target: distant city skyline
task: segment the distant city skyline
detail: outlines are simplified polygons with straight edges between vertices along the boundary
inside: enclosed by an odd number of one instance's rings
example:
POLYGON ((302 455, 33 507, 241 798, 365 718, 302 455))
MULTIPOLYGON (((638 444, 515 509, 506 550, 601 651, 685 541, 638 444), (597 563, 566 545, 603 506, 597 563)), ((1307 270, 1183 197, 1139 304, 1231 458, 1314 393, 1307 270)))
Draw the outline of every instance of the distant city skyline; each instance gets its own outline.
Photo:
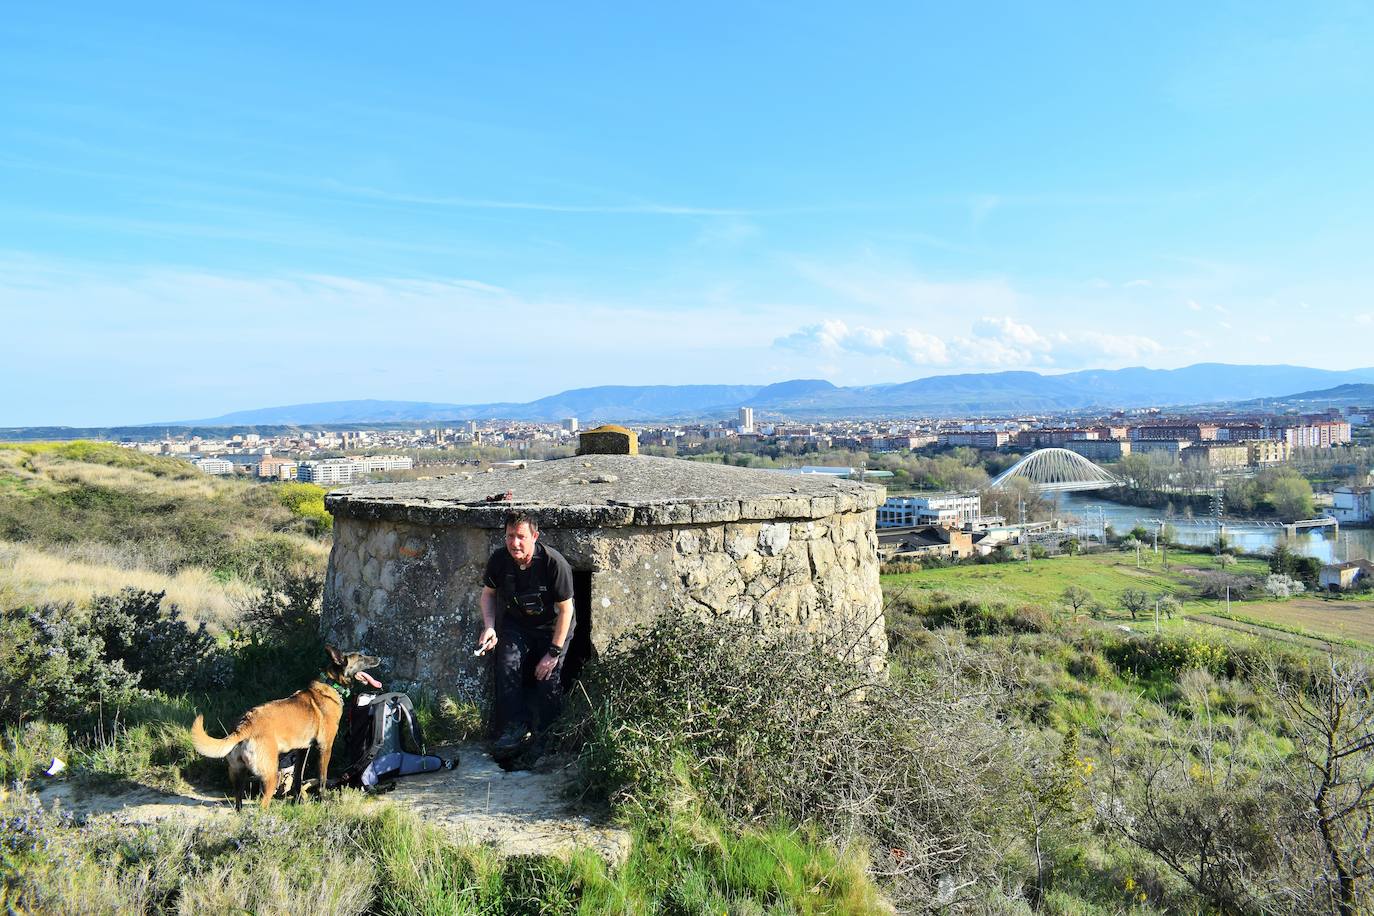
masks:
POLYGON ((592 10, 552 4, 511 10, 412 5, 404 14, 364 8, 122 6, 16 7, 0 37, 0 366, 0 425, 104 425, 217 415, 260 405, 369 398, 463 403, 523 402, 572 388, 611 384, 767 383, 806 377, 859 386, 961 372, 1181 366, 1204 361, 1349 369, 1374 365, 1374 185, 1368 178, 1374 12, 1360 4, 1163 4, 1134 8, 1007 4, 965 9, 911 5, 725 4, 592 10))

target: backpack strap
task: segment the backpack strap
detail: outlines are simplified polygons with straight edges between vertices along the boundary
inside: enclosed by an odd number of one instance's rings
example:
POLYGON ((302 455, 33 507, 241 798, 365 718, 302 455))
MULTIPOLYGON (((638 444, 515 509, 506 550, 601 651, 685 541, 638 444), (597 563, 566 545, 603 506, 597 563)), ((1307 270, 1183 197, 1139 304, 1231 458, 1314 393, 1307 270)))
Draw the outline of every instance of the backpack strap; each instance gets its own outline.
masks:
POLYGON ((401 742, 403 749, 414 754, 424 754, 425 749, 417 717, 414 712, 413 705, 408 695, 399 694, 397 704, 402 721, 401 742))

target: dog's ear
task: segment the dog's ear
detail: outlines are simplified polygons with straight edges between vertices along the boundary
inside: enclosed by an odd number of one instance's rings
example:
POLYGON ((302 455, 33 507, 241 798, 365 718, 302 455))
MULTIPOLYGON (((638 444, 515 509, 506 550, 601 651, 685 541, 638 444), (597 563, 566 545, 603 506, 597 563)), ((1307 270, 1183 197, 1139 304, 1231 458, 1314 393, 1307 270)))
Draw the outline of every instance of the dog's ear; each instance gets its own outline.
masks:
POLYGON ((345 657, 335 646, 327 645, 326 650, 333 664, 340 666, 345 665, 345 657))

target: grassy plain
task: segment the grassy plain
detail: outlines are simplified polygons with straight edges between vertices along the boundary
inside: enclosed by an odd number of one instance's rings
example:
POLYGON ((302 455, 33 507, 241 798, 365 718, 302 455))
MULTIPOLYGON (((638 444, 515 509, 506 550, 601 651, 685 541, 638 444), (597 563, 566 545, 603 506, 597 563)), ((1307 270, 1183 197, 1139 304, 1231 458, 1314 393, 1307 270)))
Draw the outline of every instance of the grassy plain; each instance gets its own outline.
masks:
MULTIPOLYGON (((1062 604, 1061 594, 1073 584, 1086 590, 1106 607, 1105 620, 1130 620, 1119 599, 1126 589, 1140 589, 1151 595, 1170 594, 1182 603, 1182 620, 1162 621, 1164 629, 1190 630, 1187 619, 1190 615, 1226 613, 1226 601, 1196 596, 1194 581, 1200 573, 1219 571, 1215 556, 1175 551, 1166 572, 1160 558, 1152 555, 1138 568, 1134 553, 1107 553, 1033 560, 1031 564, 1017 563, 956 566, 883 576, 883 587, 893 593, 905 591, 915 596, 942 594, 983 604, 1001 604, 1011 607, 1031 605, 1049 608, 1062 604)), ((1244 628, 1263 636, 1266 627, 1277 633, 1288 633, 1320 640, 1324 637, 1374 647, 1374 601, 1303 596, 1287 599, 1232 600, 1229 611, 1234 619, 1260 628, 1244 628)), ((1262 560, 1243 557, 1225 571, 1240 575, 1263 575, 1269 570, 1262 560)))
MULTIPOLYGON (((1025 562, 956 566, 883 576, 884 588, 905 589, 931 593, 942 592, 952 597, 1015 606, 1028 604, 1046 606, 1058 604, 1065 589, 1072 585, 1085 589, 1114 615, 1120 613, 1119 596, 1128 589, 1142 589, 1152 594, 1167 593, 1184 602, 1185 613, 1191 607, 1216 607, 1216 601, 1189 598, 1192 578, 1202 572, 1215 572, 1220 568, 1212 555, 1172 552, 1168 570, 1164 569, 1161 558, 1143 553, 1141 566, 1137 566, 1135 553, 1108 553, 1055 557, 1025 562)), ((1226 571, 1238 574, 1257 574, 1268 570, 1263 561, 1244 557, 1226 571)))

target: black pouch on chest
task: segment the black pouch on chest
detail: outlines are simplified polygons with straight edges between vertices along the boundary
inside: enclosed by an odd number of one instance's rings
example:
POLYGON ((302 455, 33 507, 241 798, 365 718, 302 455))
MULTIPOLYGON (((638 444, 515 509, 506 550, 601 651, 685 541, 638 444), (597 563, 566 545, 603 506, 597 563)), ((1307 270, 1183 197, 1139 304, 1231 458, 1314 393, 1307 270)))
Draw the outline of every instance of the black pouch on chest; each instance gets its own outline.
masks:
POLYGON ((514 574, 508 574, 505 579, 508 610, 522 618, 534 618, 544 615, 545 611, 544 595, 548 586, 534 583, 528 583, 522 587, 518 585, 514 574))

